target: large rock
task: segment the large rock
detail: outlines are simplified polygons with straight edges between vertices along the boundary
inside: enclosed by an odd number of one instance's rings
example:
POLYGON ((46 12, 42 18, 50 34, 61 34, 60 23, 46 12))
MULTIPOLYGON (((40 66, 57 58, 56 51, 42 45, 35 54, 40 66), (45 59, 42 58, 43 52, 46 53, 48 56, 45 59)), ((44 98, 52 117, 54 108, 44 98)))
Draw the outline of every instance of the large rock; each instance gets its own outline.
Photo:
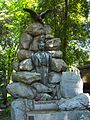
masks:
POLYGON ((75 97, 71 99, 65 100, 64 103, 60 104, 57 105, 59 105, 59 109, 62 110, 67 110, 65 111, 70 110, 76 110, 74 109, 79 110, 81 110, 86 109, 89 105, 90 101, 90 97, 89 94, 85 94, 83 93, 79 95, 78 95, 75 97))
POLYGON ((34 36, 36 36, 47 33, 45 31, 45 30, 44 26, 42 24, 38 23, 36 23, 32 24, 32 25, 27 27, 26 32, 31 35, 34 36))
POLYGON ((67 98, 72 98, 76 96, 81 93, 83 93, 83 82, 79 74, 77 74, 73 72, 63 72, 62 75, 62 79, 60 85, 61 85, 60 89, 61 87, 61 93, 62 97, 67 98))
POLYGON ((21 49, 20 51, 19 49, 18 56, 19 61, 21 61, 27 59, 31 57, 33 52, 29 50, 21 49))
POLYGON ((37 36, 36 38, 35 36, 30 46, 30 50, 35 51, 39 50, 38 49, 38 45, 40 38, 40 36, 37 36))
POLYGON ((31 59, 25 59, 27 60, 22 60, 24 61, 20 62, 19 67, 20 70, 25 71, 30 71, 34 68, 33 67, 31 59))
POLYGON ((41 75, 39 73, 33 72, 15 72, 17 73, 13 73, 12 78, 13 82, 14 81, 22 82, 26 84, 30 84, 34 82, 39 81, 41 79, 41 75))
POLYGON ((51 66, 51 70, 58 72, 63 71, 65 71, 67 67, 66 63, 61 59, 58 59, 52 58, 51 66))
POLYGON ((30 44, 32 41, 32 37, 28 34, 27 33, 23 33, 20 39, 20 48, 29 49, 30 44))
POLYGON ((8 92, 13 96, 17 98, 18 97, 25 98, 34 99, 36 95, 36 90, 28 85, 22 84, 24 83, 17 82, 15 83, 9 84, 7 87, 8 92))
POLYGON ((51 72, 50 74, 49 72, 49 83, 56 84, 54 83, 59 83, 61 80, 61 75, 63 74, 55 72, 51 72))
POLYGON ((54 39, 47 40, 46 43, 46 49, 49 50, 58 50, 60 48, 61 42, 60 38, 52 38, 54 39))
POLYGON ((53 58, 62 58, 63 56, 63 55, 62 51, 58 50, 60 51, 49 51, 52 55, 53 58))
POLYGON ((52 89, 48 87, 41 83, 35 83, 30 86, 34 87, 37 91, 39 93, 45 93, 52 92, 52 89))

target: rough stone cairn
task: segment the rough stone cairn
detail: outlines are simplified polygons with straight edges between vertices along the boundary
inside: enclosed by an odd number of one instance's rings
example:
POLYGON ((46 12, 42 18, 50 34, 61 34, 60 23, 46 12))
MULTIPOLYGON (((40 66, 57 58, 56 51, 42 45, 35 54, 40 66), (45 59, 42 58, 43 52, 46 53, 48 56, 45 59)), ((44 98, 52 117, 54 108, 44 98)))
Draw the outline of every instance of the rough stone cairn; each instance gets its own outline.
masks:
POLYGON ((39 23, 33 23, 32 25, 28 26, 24 33, 22 35, 20 39, 19 51, 18 54, 18 62, 13 63, 13 66, 16 72, 13 73, 12 77, 13 83, 9 84, 7 87, 8 92, 15 98, 11 105, 11 119, 14 120, 90 120, 90 113, 86 110, 89 105, 89 100, 90 98, 88 92, 87 94, 83 93, 83 83, 81 78, 79 74, 75 74, 74 72, 65 72, 67 67, 67 66, 62 57, 63 55, 61 50, 60 52, 60 47, 61 43, 60 38, 55 38, 53 37, 51 29, 49 25, 43 25, 39 23), (44 42, 44 50, 40 51, 39 46, 40 48, 39 43, 43 44, 44 42), (42 38, 44 35, 44 39, 42 38))

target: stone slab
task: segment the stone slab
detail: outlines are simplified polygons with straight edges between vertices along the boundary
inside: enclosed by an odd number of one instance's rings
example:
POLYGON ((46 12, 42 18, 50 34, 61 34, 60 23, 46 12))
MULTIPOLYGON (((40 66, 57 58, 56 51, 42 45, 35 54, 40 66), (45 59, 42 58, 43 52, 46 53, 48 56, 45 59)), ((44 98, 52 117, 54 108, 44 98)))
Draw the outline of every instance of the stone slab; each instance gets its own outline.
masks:
POLYGON ((60 90, 61 88, 60 92, 61 90, 61 96, 64 98, 72 98, 80 94, 81 93, 83 93, 83 82, 79 74, 77 74, 73 72, 64 72, 63 71, 62 76, 61 80, 62 78, 60 85, 60 90))
POLYGON ((57 111, 43 111, 36 113, 34 113, 30 112, 32 113, 27 113, 27 120, 90 120, 89 117, 90 119, 90 112, 86 111, 68 111, 70 112, 62 111, 63 112, 57 111), (82 115, 83 117, 85 119, 82 119, 82 115))
POLYGON ((57 107, 56 101, 41 101, 37 102, 34 102, 34 110, 40 110, 38 111, 43 110, 58 110, 58 105, 57 107))

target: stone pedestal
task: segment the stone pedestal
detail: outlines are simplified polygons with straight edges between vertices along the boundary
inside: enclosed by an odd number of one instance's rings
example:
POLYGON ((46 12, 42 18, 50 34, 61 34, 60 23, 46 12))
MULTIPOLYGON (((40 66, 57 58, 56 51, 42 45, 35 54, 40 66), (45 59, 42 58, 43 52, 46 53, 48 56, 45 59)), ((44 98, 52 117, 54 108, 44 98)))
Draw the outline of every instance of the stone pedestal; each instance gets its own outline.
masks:
POLYGON ((90 115, 88 111, 82 110, 84 111, 71 111, 65 112, 67 111, 60 111, 62 112, 58 111, 48 111, 50 112, 46 111, 41 111, 34 113, 36 112, 32 113, 34 112, 28 113, 27 114, 27 120, 90 120, 90 115))
POLYGON ((55 104, 59 101, 41 101, 39 102, 31 101, 27 99, 21 100, 23 99, 19 99, 15 101, 12 104, 12 120, 90 120, 90 112, 85 109, 81 110, 73 110, 67 111, 59 110, 57 104, 55 104))

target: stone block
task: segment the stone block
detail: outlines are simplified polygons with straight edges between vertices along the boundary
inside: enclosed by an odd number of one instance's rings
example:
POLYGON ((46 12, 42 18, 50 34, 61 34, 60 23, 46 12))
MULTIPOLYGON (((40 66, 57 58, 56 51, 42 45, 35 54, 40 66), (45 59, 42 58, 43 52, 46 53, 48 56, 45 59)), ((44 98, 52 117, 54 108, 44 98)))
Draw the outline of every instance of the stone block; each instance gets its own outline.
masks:
POLYGON ((31 71, 33 68, 32 62, 30 58, 28 59, 26 59, 19 63, 19 70, 24 71, 31 71))
POLYGON ((82 110, 84 111, 67 111, 69 112, 63 111, 42 111, 34 114, 31 112, 32 113, 27 113, 27 120, 31 120, 32 117, 33 119, 34 120, 83 120, 81 119, 80 118, 83 114, 84 118, 88 118, 86 119, 82 119, 85 120, 89 120, 90 118, 90 112, 86 110, 82 110))
POLYGON ((25 103, 23 99, 18 99, 14 101, 13 101, 11 105, 11 120, 26 120, 27 119, 25 113, 25 103))
POLYGON ((19 49, 18 56, 18 60, 21 61, 27 59, 31 57, 33 52, 29 50, 21 49, 20 51, 19 49))
POLYGON ((14 120, 33 120, 31 119, 36 120, 89 120, 90 116, 90 112, 87 110, 81 110, 65 111, 59 111, 56 104, 55 105, 56 101, 37 101, 39 102, 28 100, 30 99, 18 99, 14 101, 13 101, 11 105, 11 119, 14 120))
POLYGON ((51 70, 56 71, 54 72, 58 72, 65 71, 67 67, 66 63, 61 59, 58 59, 52 58, 51 66, 51 70))
POLYGON ((14 74, 13 72, 12 79, 13 81, 24 82, 22 83, 28 84, 32 84, 32 83, 40 80, 41 79, 41 75, 39 73, 33 72, 15 72, 14 74))
POLYGON ((16 98, 21 97, 21 98, 25 98, 34 99, 36 95, 36 90, 28 85, 22 83, 16 82, 17 83, 8 84, 7 89, 10 94, 16 98))
POLYGON ((83 93, 83 82, 79 74, 77 74, 73 72, 63 72, 62 75, 62 79, 60 85, 60 90, 61 88, 60 92, 61 90, 61 96, 65 98, 72 98, 76 96, 81 93, 83 93))
POLYGON ((56 105, 56 101, 53 100, 49 101, 51 100, 47 101, 37 101, 39 102, 34 101, 34 110, 40 110, 38 111, 45 110, 58 110, 58 106, 56 105))
POLYGON ((30 43, 32 42, 32 38, 29 34, 25 33, 23 33, 20 39, 20 50, 21 48, 25 49, 29 49, 30 43))

